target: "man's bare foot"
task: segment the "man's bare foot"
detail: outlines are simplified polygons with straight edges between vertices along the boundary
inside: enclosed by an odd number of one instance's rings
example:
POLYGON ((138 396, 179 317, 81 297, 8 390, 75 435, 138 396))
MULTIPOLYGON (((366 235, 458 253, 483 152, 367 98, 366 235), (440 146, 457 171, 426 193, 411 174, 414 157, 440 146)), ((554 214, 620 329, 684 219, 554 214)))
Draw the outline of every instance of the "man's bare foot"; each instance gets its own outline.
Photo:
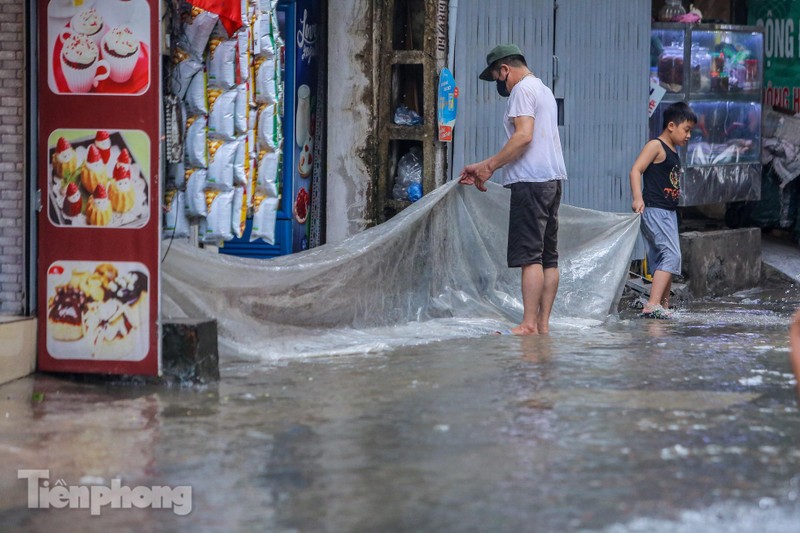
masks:
POLYGON ((531 335, 538 335, 539 333, 538 328, 532 328, 528 326, 521 325, 511 329, 511 333, 514 335, 526 336, 531 335))

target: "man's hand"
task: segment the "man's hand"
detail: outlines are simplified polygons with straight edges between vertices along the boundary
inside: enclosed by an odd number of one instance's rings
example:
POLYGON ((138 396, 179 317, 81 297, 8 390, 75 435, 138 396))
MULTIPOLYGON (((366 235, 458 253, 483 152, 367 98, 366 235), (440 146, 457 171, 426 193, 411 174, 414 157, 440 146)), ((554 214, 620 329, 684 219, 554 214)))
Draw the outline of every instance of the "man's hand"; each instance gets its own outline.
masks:
POLYGON ((474 185, 479 191, 486 192, 485 182, 491 178, 493 171, 487 159, 478 163, 468 165, 461 171, 459 182, 463 185, 474 185))
POLYGON ((640 214, 643 213, 645 207, 643 201, 640 197, 639 199, 634 199, 632 203, 632 208, 633 212, 640 214))

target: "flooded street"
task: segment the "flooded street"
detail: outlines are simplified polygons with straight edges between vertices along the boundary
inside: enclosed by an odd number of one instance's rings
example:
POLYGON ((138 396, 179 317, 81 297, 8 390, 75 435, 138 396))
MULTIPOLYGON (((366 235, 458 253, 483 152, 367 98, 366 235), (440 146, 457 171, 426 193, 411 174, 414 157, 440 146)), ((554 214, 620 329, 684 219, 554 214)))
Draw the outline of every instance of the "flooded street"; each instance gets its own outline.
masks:
POLYGON ((620 319, 601 327, 579 328, 557 324, 549 337, 529 338, 483 335, 370 353, 269 362, 225 355, 219 386, 189 388, 74 382, 54 376, 34 376, 0 387, 0 524, 3 530, 62 530, 99 531, 112 527, 142 530, 267 531, 796 531, 800 520, 800 424, 788 359, 787 325, 800 300, 796 290, 744 292, 729 298, 693 303, 673 321, 640 321, 633 310, 623 310, 620 319), (191 513, 181 517, 169 509, 103 509, 101 516, 91 516, 89 509, 28 509, 26 480, 16 478, 18 469, 49 469, 51 483, 63 478, 67 485, 107 484, 118 476, 126 486, 192 486, 191 513))

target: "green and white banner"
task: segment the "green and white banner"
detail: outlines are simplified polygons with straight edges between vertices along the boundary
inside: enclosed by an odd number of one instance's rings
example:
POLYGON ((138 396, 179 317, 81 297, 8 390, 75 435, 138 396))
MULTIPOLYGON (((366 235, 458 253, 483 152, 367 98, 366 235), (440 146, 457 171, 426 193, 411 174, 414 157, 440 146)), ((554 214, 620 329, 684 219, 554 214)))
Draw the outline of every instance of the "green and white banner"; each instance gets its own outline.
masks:
POLYGON ((764 105, 774 105, 800 112, 800 62, 798 58, 800 54, 800 0, 748 0, 748 24, 764 27, 764 54, 765 58, 764 81, 764 105))

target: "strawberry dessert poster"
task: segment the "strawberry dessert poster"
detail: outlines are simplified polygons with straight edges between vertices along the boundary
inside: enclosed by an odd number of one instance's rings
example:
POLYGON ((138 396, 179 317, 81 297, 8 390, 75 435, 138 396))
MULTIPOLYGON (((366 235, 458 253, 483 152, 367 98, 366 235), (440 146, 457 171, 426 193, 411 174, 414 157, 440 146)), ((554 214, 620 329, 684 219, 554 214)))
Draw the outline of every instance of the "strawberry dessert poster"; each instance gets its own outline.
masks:
POLYGON ((160 207, 159 162, 161 118, 159 2, 155 0, 39 0, 38 17, 39 60, 37 170, 41 207, 38 220, 38 369, 46 371, 140 375, 160 374, 160 207))

